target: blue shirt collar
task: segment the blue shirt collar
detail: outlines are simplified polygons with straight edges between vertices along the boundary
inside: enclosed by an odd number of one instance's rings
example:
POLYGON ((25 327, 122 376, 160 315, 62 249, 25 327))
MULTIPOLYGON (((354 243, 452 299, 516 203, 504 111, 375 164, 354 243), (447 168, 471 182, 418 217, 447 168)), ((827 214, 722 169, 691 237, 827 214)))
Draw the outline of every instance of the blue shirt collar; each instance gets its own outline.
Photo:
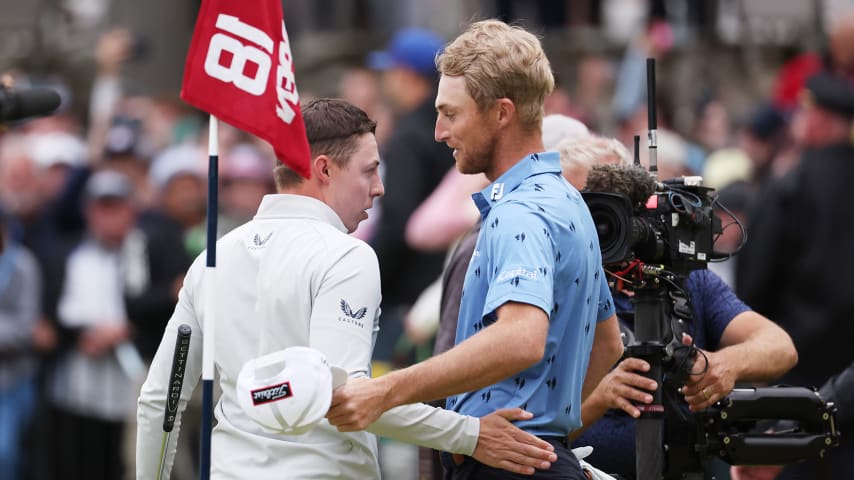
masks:
POLYGON ((550 151, 530 154, 519 161, 492 183, 479 192, 471 195, 483 218, 487 216, 492 206, 499 202, 505 196, 517 188, 524 180, 533 176, 545 173, 561 173, 560 156, 558 152, 550 151))

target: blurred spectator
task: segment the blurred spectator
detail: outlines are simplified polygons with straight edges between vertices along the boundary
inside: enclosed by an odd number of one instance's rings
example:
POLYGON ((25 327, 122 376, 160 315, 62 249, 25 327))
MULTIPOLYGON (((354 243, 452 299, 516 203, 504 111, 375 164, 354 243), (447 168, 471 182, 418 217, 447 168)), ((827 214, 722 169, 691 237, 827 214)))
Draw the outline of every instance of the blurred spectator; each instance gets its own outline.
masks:
POLYGON ((157 193, 150 183, 149 176, 150 149, 146 145, 146 141, 142 129, 142 121, 138 117, 118 114, 111 119, 111 124, 106 134, 106 138, 103 144, 104 151, 99 153, 98 160, 94 165, 103 165, 127 175, 133 186, 135 202, 142 208, 146 208, 155 204, 157 193))
POLYGON ((849 4, 837 8, 830 16, 827 32, 827 47, 828 51, 827 62, 827 69, 830 73, 843 77, 850 81, 854 79, 854 7, 849 4))
MULTIPOLYGON (((721 100, 713 96, 701 100, 698 110, 697 120, 694 127, 694 136, 700 147, 708 151, 718 150, 732 145, 732 129, 729 114, 725 106, 721 100)), ((701 169, 699 164, 692 167, 697 171, 701 169)))
MULTIPOLYGON (((854 213, 845 200, 851 189, 851 180, 854 176, 854 147, 851 140, 852 122, 854 118, 854 92, 848 81, 823 73, 810 78, 801 96, 802 104, 792 122, 793 139, 804 150, 799 164, 784 177, 766 190, 750 218, 749 240, 740 255, 737 270, 737 286, 740 296, 756 310, 775 320, 790 334, 799 352, 800 361, 783 380, 792 385, 819 386, 833 374, 844 369, 851 361, 848 337, 840 334, 854 315, 854 290, 849 282, 841 281, 838 274, 854 268, 854 262, 840 248, 854 243, 854 213)), ((786 468, 783 478, 854 478, 854 465, 850 461, 854 448, 854 440, 843 438, 840 447, 833 449, 823 461, 792 465, 786 468)))
POLYGON ((649 11, 649 6, 647 1, 628 0, 601 0, 603 32, 610 40, 620 44, 625 44, 631 42, 633 36, 638 30, 643 28, 644 24, 648 17, 649 11))
POLYGON ((556 78, 555 88, 544 98, 544 112, 546 115, 553 114, 558 114, 574 116, 578 115, 574 106, 568 90, 558 83, 556 78))
POLYGON ((479 217, 479 212, 471 199, 471 195, 485 187, 489 182, 483 174, 469 175, 461 173, 453 166, 434 191, 421 203, 408 220, 405 233, 407 244, 415 250, 426 252, 445 252, 467 231, 472 227, 479 217))
POLYGON ((42 173, 40 181, 42 193, 48 199, 54 199, 58 197, 68 182, 68 177, 72 168, 86 166, 88 155, 86 145, 82 139, 70 133, 56 132, 55 133, 31 134, 28 140, 31 145, 32 156, 42 173))
POLYGON ((795 56, 784 63, 776 77, 773 89, 773 96, 774 106, 785 112, 792 112, 798 108, 800 92, 804 88, 806 80, 818 72, 823 71, 846 79, 850 81, 854 80, 854 7, 848 4, 830 9, 827 25, 825 49, 819 53, 807 52, 795 56))
MULTIPOLYGON (((79 202, 79 194, 88 173, 87 166, 55 167, 59 170, 64 170, 65 184, 61 188, 53 182, 59 181, 49 176, 34 155, 42 155, 42 162, 51 161, 38 150, 55 150, 52 144, 56 134, 33 134, 29 136, 10 134, 0 139, 0 204, 4 205, 8 214, 15 218, 20 226, 15 233, 17 240, 31 250, 38 259, 43 268, 53 262, 56 246, 63 237, 80 233, 83 222, 79 202)), ((46 284, 46 292, 51 289, 46 284)), ((75 165, 83 160, 77 159, 75 165)))
POLYGON ((704 185, 719 190, 736 181, 748 181, 752 177, 753 167, 751 160, 742 150, 735 148, 724 148, 713 152, 706 160, 702 174, 704 185))
POLYGON ((546 150, 555 150, 560 143, 567 139, 580 137, 590 134, 589 130, 584 123, 571 117, 560 114, 548 114, 543 119, 543 130, 542 134, 544 146, 546 150))
POLYGON ((568 138, 559 143, 556 149, 560 154, 563 177, 579 191, 584 189, 588 173, 591 167, 598 164, 629 164, 632 160, 632 155, 618 139, 590 135, 573 138, 568 138))
POLYGON ((17 243, 8 233, 14 221, 0 209, 0 466, 0 480, 15 480, 23 477, 22 461, 24 451, 22 443, 36 407, 38 395, 37 382, 37 353, 35 349, 34 333, 40 313, 41 278, 37 262, 28 249, 17 243))
POLYGON ((750 180, 758 193, 770 181, 783 175, 791 166, 785 159, 793 155, 784 155, 786 149, 790 148, 786 119, 780 111, 770 104, 763 104, 758 107, 748 118, 744 126, 738 130, 737 145, 748 157, 752 161, 753 173, 750 180))
POLYGON ((138 254, 146 252, 137 235, 131 235, 135 215, 131 202, 132 188, 128 179, 117 172, 100 172, 91 177, 87 184, 86 214, 88 235, 78 244, 66 261, 63 286, 57 309, 60 323, 68 342, 56 363, 48 393, 54 407, 52 456, 55 476, 72 479, 120 479, 122 468, 120 450, 124 420, 133 405, 133 376, 144 372, 124 371, 116 353, 120 344, 126 346, 131 334, 122 292, 124 281, 133 281, 138 287, 139 275, 149 273, 138 268, 125 271, 125 255, 132 253, 138 254))
POLYGON ((128 29, 120 27, 114 27, 100 35, 94 48, 96 68, 96 74, 92 85, 89 103, 89 135, 88 142, 93 156, 100 156, 105 149, 105 142, 109 141, 109 130, 123 96, 123 86, 121 80, 121 68, 132 55, 132 35, 128 29))
MULTIPOLYGON (((380 89, 380 77, 375 71, 362 67, 354 67, 346 70, 339 81, 338 86, 339 97, 349 102, 365 111, 369 117, 377 121, 376 136, 379 150, 384 152, 386 143, 393 130, 392 112, 382 97, 380 89)), ((374 235, 378 223, 382 215, 381 202, 374 202, 373 206, 367 211, 368 219, 361 222, 352 234, 358 238, 370 243, 374 235)), ((381 164, 380 175, 384 177, 384 168, 381 164)))
POLYGON ((373 119, 377 120, 377 132, 376 136, 379 149, 383 148, 393 130, 392 114, 382 97, 380 86, 380 78, 375 71, 362 67, 354 67, 346 70, 342 75, 338 83, 338 91, 339 97, 362 109, 373 119))
POLYGON ((597 54, 586 54, 579 61, 577 67, 576 85, 572 96, 575 100, 574 106, 577 117, 592 129, 599 132, 613 130, 613 117, 610 108, 610 100, 613 88, 615 73, 612 63, 606 56, 597 54))
POLYGON ((203 170, 206 159, 204 152, 197 145, 183 144, 168 148, 156 156, 152 162, 149 174, 150 183, 158 199, 158 207, 165 216, 180 225, 184 240, 184 247, 189 257, 194 258, 206 247, 206 200, 207 196, 206 181, 203 170))
POLYGON ((21 135, 5 135, 0 144, 0 200, 9 212, 27 225, 37 217, 43 206, 43 199, 41 191, 38 187, 40 171, 39 167, 33 158, 25 137, 21 135))
POLYGON ((441 270, 443 253, 419 253, 406 246, 404 233, 407 220, 419 204, 434 190, 454 161, 450 148, 434 140, 433 133, 436 116, 434 102, 438 76, 434 59, 445 43, 437 34, 425 29, 405 28, 396 33, 384 51, 374 52, 368 58, 369 67, 382 71, 383 93, 387 96, 397 116, 393 133, 381 153, 384 169, 385 194, 381 202, 382 215, 372 242, 378 256, 381 274, 384 305, 381 322, 382 327, 374 354, 374 360, 389 361, 394 357, 394 346, 402 331, 402 316, 424 288, 438 276, 441 270))
POLYGON ((538 25, 541 25, 547 29, 562 29, 567 26, 568 16, 568 2, 560 0, 537 0, 536 2, 513 0, 493 0, 492 2, 496 11, 496 17, 506 23, 518 23, 520 19, 535 18, 538 25))
POLYGON ((628 121, 645 102, 647 89, 646 80, 647 76, 646 67, 646 62, 648 58, 660 59, 671 50, 673 43, 672 33, 669 26, 664 21, 653 21, 630 43, 624 54, 617 73, 613 103, 613 109, 618 121, 628 121))
POLYGON ((798 55, 785 62, 781 67, 776 77, 772 95, 774 107, 783 112, 792 112, 797 108, 799 94, 802 89, 806 79, 818 72, 822 69, 822 59, 816 54, 810 52, 804 54, 798 55))
POLYGON ((175 303, 183 272, 189 263, 176 238, 159 231, 145 231, 137 227, 137 211, 133 204, 133 188, 127 176, 115 171, 103 170, 93 174, 87 182, 85 192, 86 233, 61 264, 62 287, 56 308, 63 347, 57 358, 48 386, 48 394, 53 406, 51 451, 55 476, 67 478, 118 479, 124 467, 121 452, 127 420, 133 412, 138 383, 144 375, 145 363, 153 355, 175 303))
POLYGON ((250 220, 255 214, 263 196, 274 192, 273 178, 274 158, 271 151, 269 155, 249 144, 239 144, 226 153, 222 158, 223 162, 220 175, 222 182, 222 188, 220 194, 220 215, 218 223, 218 229, 221 235, 226 233, 235 227, 250 220))

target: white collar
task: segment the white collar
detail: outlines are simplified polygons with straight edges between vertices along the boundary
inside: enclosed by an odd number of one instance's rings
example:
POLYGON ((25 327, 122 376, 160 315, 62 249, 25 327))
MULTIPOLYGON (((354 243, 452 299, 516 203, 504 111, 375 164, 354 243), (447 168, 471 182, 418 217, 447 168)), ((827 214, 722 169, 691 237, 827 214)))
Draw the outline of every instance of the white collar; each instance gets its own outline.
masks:
POLYGON ((254 219, 289 218, 314 219, 331 225, 344 233, 349 232, 335 211, 325 203, 317 199, 303 195, 287 194, 269 194, 264 196, 254 219))

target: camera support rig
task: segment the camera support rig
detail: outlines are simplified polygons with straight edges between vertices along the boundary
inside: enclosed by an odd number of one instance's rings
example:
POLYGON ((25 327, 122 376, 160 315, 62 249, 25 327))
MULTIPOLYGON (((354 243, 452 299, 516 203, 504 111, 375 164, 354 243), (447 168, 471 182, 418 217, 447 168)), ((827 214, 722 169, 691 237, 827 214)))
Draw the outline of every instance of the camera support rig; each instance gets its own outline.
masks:
POLYGON ((815 390, 803 387, 765 387, 761 388, 736 389, 705 412, 698 414, 698 418, 705 431, 705 443, 696 445, 701 453, 718 456, 732 465, 763 465, 786 464, 798 459, 823 458, 829 449, 838 444, 840 434, 835 425, 835 405, 824 401, 815 390), (765 419, 777 419, 791 424, 792 429, 771 433, 749 432, 747 427, 765 419))
POLYGON ((671 321, 682 316, 677 296, 673 291, 683 288, 684 278, 659 266, 646 265, 635 259, 629 267, 618 273, 624 281, 631 281, 635 308, 635 341, 626 347, 626 356, 640 358, 651 364, 645 375, 659 383, 651 403, 635 405, 642 412, 636 423, 636 479, 643 480, 703 478, 703 459, 718 457, 732 465, 764 465, 787 464, 802 460, 823 458, 829 449, 839 444, 840 433, 837 429, 834 404, 824 401, 814 389, 799 387, 738 388, 706 410, 692 415, 685 428, 677 429, 665 425, 665 417, 673 418, 671 410, 680 408, 664 394, 666 388, 675 390, 691 372, 687 360, 697 356, 695 347, 677 347, 678 334, 671 321), (773 424, 777 427, 773 430, 760 427, 773 424))
POLYGON ((640 358, 648 362, 651 367, 645 376, 656 381, 659 386, 652 394, 653 398, 652 403, 636 405, 641 414, 636 423, 636 473, 638 479, 658 479, 664 470, 665 459, 664 454, 663 422, 665 410, 662 392, 664 374, 663 365, 667 350, 662 342, 662 328, 664 317, 665 293, 664 289, 651 286, 637 289, 632 300, 635 305, 636 320, 635 325, 635 338, 637 343, 626 347, 626 356, 640 358))

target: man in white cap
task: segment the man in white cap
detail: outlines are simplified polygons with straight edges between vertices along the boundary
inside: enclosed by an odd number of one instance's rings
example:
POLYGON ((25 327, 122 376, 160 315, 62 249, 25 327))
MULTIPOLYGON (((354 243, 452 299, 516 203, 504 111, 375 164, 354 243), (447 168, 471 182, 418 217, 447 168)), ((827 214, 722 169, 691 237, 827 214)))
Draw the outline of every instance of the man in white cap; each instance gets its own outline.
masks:
MULTIPOLYGON (((287 368, 301 368, 275 352, 295 347, 310 347, 320 352, 313 362, 306 358, 307 369, 324 362, 345 369, 350 379, 369 376, 372 348, 378 328, 380 288, 376 255, 364 242, 348 235, 368 216, 365 212, 384 191, 377 171, 379 160, 373 123, 363 111, 341 100, 320 99, 302 108, 311 151, 311 179, 305 179, 281 164, 274 171, 278 194, 265 196, 254 219, 225 235, 218 243, 215 359, 222 395, 215 409, 217 424, 212 435, 211 478, 305 478, 366 479, 379 477, 376 437, 367 431, 342 433, 314 413, 310 401, 304 409, 288 407, 289 403, 303 403, 305 389, 317 391, 317 402, 329 402, 330 392, 321 392, 321 387, 332 384, 327 375, 315 376, 320 386, 300 375, 288 376, 287 368), (251 372, 270 381, 245 378, 247 361, 251 372), (265 365, 279 369, 263 372, 265 365)), ((370 432, 426 446, 474 456, 485 463, 517 471, 532 467, 547 469, 556 458, 549 445, 517 429, 509 421, 531 417, 520 409, 502 409, 479 420, 419 404, 410 404, 389 411, 368 428, 370 432)), ((138 415, 137 479, 151 479, 170 471, 177 435, 171 435, 161 461, 162 424, 169 383, 169 373, 178 327, 187 323, 194 332, 187 354, 185 379, 175 424, 180 429, 181 413, 200 377, 205 298, 202 289, 204 261, 201 255, 189 270, 176 307, 140 395, 138 415)))

